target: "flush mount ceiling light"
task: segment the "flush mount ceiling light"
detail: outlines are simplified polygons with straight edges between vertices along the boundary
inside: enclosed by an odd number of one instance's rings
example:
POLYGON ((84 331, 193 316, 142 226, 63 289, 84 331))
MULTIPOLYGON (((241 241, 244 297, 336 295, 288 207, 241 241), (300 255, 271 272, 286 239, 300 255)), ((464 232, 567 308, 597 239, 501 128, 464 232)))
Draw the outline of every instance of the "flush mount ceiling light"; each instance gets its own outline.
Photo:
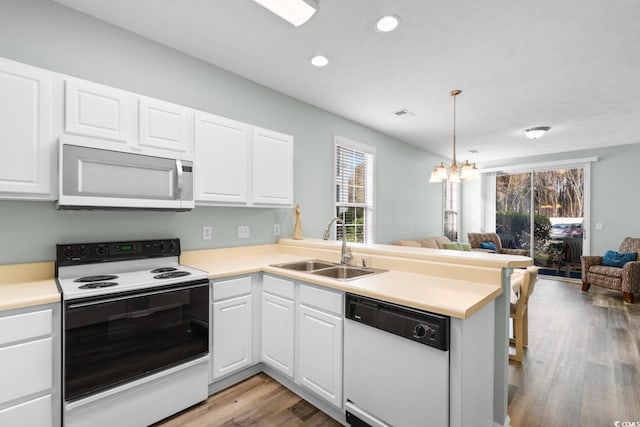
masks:
POLYGON ((434 167, 429 182, 439 182, 443 181, 458 182, 462 179, 470 178, 471 179, 477 179, 479 175, 476 165, 466 160, 462 163, 457 163, 456 158, 456 97, 463 91, 459 90, 451 90, 451 96, 453 96, 453 156, 451 166, 441 161, 440 165, 434 167))
POLYGON ((537 139, 543 136, 550 128, 549 126, 537 126, 539 127, 534 127, 526 129, 524 132, 525 136, 530 139, 537 139))
POLYGON ((310 61, 312 65, 316 66, 317 67, 322 67, 326 66, 329 62, 328 58, 324 56, 320 55, 315 55, 317 56, 312 57, 310 61))
POLYGON ((253 0, 275 14, 286 20, 296 27, 305 23, 314 15, 318 8, 318 3, 314 0, 253 0))
POLYGON ((400 20, 398 16, 392 15, 386 15, 376 20, 376 29, 381 32, 389 32, 395 30, 399 26, 400 20))

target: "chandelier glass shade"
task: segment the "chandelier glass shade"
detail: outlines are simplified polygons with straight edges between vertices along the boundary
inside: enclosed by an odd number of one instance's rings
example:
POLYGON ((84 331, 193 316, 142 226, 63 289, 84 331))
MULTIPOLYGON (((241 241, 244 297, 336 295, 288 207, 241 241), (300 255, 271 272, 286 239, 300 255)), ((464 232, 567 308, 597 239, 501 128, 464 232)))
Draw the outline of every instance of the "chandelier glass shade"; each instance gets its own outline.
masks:
POLYGON ((429 182, 440 182, 444 181, 455 182, 460 182, 461 179, 475 179, 479 178, 479 173, 475 163, 471 163, 467 160, 458 164, 456 157, 456 97, 463 91, 459 90, 452 90, 451 95, 453 99, 453 152, 452 163, 449 165, 444 162, 442 162, 434 167, 430 177, 429 182))

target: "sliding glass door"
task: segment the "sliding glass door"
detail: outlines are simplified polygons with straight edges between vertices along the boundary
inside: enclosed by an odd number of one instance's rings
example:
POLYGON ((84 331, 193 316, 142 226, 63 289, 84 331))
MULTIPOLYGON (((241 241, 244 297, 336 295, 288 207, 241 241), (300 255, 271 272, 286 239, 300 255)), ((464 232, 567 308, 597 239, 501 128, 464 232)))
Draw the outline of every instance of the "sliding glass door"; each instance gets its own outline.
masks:
POLYGON ((585 175, 584 168, 558 168, 542 170, 534 170, 522 173, 496 173, 496 231, 500 237, 504 247, 528 249, 534 259, 534 265, 539 266, 541 274, 580 278, 580 260, 583 250, 585 217, 585 175))

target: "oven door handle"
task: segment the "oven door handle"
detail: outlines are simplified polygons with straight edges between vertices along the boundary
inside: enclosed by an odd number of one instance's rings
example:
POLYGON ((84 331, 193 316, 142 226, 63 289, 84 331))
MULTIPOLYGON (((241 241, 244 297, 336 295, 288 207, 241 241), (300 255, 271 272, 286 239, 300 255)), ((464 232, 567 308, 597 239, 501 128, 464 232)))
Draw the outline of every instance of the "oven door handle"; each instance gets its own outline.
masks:
POLYGON ((133 298, 149 296, 178 291, 187 290, 204 286, 209 286, 208 282, 206 283, 201 283, 192 285, 175 287, 158 290, 139 293, 135 293, 122 296, 82 302, 68 304, 66 309, 72 309, 85 307, 126 300, 133 298))

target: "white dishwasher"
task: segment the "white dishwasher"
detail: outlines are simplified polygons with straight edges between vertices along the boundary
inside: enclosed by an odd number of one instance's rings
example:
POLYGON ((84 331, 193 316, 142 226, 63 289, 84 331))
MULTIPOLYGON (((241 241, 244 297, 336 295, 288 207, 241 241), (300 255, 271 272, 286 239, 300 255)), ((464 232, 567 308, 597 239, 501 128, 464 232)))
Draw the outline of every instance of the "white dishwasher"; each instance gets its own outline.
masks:
POLYGON ((346 417, 348 424, 354 427, 368 426, 383 427, 415 427, 422 426, 437 427, 449 425, 449 317, 348 293, 345 300, 346 305, 344 339, 344 384, 346 417))

